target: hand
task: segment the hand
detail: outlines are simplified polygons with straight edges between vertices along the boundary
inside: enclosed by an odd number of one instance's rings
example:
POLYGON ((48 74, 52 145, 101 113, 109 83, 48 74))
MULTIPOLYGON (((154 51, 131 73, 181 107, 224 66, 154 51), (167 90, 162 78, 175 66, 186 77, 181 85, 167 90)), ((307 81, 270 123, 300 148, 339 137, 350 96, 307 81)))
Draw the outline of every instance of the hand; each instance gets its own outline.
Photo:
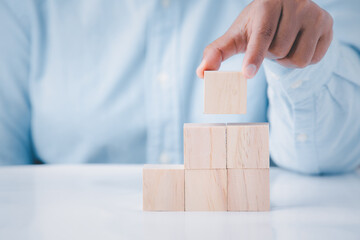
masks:
POLYGON ((203 78, 205 70, 218 70, 222 61, 236 54, 245 52, 242 68, 242 71, 247 79, 255 76, 265 57, 273 59, 283 66, 290 68, 304 68, 310 64, 314 64, 318 62, 322 59, 331 43, 333 33, 332 29, 333 23, 332 16, 313 2, 309 0, 254 0, 243 10, 232 25, 225 34, 206 47, 203 54, 203 59, 197 70, 197 75, 201 78, 203 78))

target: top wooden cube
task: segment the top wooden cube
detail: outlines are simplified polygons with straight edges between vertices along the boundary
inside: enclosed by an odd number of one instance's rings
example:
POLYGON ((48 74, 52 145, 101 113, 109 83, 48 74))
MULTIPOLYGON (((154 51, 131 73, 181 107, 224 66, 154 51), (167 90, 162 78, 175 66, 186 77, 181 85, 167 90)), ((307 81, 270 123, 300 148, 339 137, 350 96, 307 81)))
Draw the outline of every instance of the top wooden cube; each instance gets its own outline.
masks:
POLYGON ((246 114, 247 94, 247 81, 241 72, 229 72, 209 71, 205 71, 204 75, 205 85, 205 106, 204 113, 209 114, 246 114))

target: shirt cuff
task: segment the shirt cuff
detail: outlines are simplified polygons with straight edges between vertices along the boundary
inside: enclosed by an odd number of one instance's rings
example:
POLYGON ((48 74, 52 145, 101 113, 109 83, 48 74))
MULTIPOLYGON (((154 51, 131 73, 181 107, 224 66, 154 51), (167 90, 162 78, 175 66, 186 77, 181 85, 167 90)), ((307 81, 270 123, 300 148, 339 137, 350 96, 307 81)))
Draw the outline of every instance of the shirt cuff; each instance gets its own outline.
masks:
POLYGON ((267 59, 263 62, 266 76, 269 87, 274 91, 284 91, 292 103, 300 102, 313 95, 321 89, 330 79, 335 67, 337 66, 337 62, 339 50, 339 43, 334 40, 331 44, 324 58, 318 63, 302 69, 292 69, 284 67, 277 63, 276 61, 267 59))

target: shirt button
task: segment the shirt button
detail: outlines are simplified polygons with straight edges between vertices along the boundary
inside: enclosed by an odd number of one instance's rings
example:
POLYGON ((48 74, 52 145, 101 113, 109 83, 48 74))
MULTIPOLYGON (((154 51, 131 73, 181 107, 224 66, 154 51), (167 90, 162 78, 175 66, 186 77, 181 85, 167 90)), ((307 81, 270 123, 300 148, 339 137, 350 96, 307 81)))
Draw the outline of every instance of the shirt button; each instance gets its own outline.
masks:
POLYGON ((159 162, 162 164, 166 164, 170 163, 171 160, 168 154, 166 153, 162 153, 160 156, 159 162))
POLYGON ((168 74, 164 72, 160 72, 157 76, 157 81, 161 84, 159 85, 165 86, 169 80, 169 76, 168 74))
POLYGON ((162 5, 164 8, 168 8, 170 4, 170 0, 162 0, 161 3, 162 1, 162 5))
POLYGON ((300 87, 302 85, 303 81, 302 80, 298 80, 294 82, 293 82, 291 86, 292 89, 296 89, 300 87))
POLYGON ((270 87, 268 87, 268 94, 269 98, 273 98, 274 96, 274 90, 270 87))
POLYGON ((303 142, 307 141, 308 137, 307 134, 303 133, 299 134, 298 134, 296 138, 297 141, 299 142, 303 142))

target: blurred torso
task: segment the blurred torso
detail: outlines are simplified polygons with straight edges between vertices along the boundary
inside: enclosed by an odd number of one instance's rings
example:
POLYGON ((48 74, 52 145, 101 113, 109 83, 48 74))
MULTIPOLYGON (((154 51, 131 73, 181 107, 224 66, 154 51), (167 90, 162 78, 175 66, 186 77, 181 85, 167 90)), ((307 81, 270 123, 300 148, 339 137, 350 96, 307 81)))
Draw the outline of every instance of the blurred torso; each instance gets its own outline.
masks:
MULTIPOLYGON (((34 3, 31 34, 33 35, 31 44, 32 60, 30 84, 30 98, 32 110, 32 134, 36 156, 46 163, 113 162, 130 162, 134 163, 147 162, 177 163, 182 161, 182 126, 184 122, 257 122, 266 121, 267 98, 266 93, 266 83, 263 71, 248 83, 248 114, 241 116, 203 115, 203 81, 196 78, 195 70, 201 59, 204 47, 224 33, 247 3, 239 1, 171 1, 99 1, 49 1, 34 3)), ((239 55, 224 62, 221 70, 240 71, 243 58, 239 55)))

